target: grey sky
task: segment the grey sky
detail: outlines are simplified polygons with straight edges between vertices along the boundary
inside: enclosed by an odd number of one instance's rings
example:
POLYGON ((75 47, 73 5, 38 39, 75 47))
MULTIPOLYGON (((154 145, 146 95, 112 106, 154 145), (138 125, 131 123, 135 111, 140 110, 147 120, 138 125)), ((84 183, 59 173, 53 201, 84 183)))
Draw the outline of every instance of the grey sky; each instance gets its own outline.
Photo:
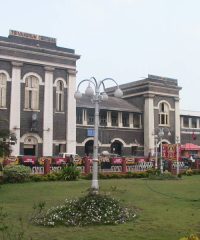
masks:
POLYGON ((31 0, 1 0, 1 9, 0 35, 7 37, 10 29, 43 35, 57 38, 57 45, 64 47, 74 48, 81 58, 78 62, 78 66, 77 82, 83 79, 93 76, 100 80, 106 77, 113 77, 119 84, 138 80, 145 77, 150 74, 174 78, 179 79, 179 85, 183 88, 181 92, 181 109, 188 110, 200 111, 200 12, 200 0, 31 0))

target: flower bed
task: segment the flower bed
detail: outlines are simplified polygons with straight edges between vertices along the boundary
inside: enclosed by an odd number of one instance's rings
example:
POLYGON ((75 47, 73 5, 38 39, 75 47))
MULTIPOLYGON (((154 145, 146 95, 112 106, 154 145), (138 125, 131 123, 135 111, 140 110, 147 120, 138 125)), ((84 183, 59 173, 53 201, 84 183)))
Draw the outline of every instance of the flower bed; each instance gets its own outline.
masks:
POLYGON ((128 208, 121 205, 119 201, 111 197, 106 195, 96 194, 89 194, 85 196, 78 199, 70 200, 66 200, 63 205, 56 206, 51 208, 44 212, 40 205, 37 209, 36 213, 32 219, 32 222, 39 225, 48 226, 54 226, 58 225, 73 226, 97 225, 108 224, 121 224, 131 220, 136 216, 133 209, 128 208))

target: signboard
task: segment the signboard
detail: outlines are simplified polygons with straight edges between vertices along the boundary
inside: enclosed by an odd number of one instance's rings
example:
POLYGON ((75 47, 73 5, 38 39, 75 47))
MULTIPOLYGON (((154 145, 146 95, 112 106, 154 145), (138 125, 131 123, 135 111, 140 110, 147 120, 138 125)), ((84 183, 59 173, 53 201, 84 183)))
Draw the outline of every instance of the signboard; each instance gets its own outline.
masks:
POLYGON ((94 137, 95 131, 94 129, 87 129, 87 137, 94 137))
MULTIPOLYGON (((163 144, 162 147, 162 155, 163 159, 170 160, 176 160, 177 158, 177 144, 163 144)), ((178 147, 179 155, 180 157, 181 152, 181 148, 180 143, 178 147)))
POLYGON ((51 43, 56 43, 56 39, 54 38, 43 36, 38 35, 34 34, 26 33, 27 32, 22 32, 14 30, 10 30, 9 33, 9 35, 20 37, 31 39, 36 40, 43 41, 51 43))

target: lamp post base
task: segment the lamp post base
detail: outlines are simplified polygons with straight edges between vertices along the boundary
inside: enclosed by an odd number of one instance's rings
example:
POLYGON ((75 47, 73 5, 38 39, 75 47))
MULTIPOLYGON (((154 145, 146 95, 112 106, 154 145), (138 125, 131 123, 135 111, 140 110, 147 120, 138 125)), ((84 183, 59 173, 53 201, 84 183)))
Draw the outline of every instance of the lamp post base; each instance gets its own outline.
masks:
POLYGON ((94 194, 95 195, 99 193, 99 189, 98 180, 92 180, 92 185, 90 190, 91 194, 94 194))

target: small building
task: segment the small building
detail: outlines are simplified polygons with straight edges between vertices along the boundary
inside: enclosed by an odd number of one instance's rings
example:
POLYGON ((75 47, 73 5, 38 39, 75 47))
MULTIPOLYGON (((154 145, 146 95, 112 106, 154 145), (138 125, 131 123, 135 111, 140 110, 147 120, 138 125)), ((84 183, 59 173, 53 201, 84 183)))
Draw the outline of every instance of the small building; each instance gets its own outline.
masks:
MULTIPOLYGON (((110 88, 106 90, 108 95, 110 96, 107 102, 100 103, 100 132, 99 145, 102 150, 106 150, 112 153, 116 153, 122 155, 143 155, 148 156, 154 154, 155 146, 155 135, 158 135, 159 128, 163 128, 166 132, 161 141, 164 143, 175 143, 177 137, 181 140, 180 127, 179 92, 182 88, 178 86, 178 80, 169 78, 150 75, 145 79, 124 84, 120 86, 124 94, 122 99, 118 99, 113 96, 115 88, 110 88), (170 131, 170 136, 166 133, 170 131)), ((87 154, 92 151, 93 141, 93 136, 90 136, 93 125, 94 117, 94 105, 84 96, 81 101, 77 101, 77 152, 81 153, 85 152, 87 154)))

